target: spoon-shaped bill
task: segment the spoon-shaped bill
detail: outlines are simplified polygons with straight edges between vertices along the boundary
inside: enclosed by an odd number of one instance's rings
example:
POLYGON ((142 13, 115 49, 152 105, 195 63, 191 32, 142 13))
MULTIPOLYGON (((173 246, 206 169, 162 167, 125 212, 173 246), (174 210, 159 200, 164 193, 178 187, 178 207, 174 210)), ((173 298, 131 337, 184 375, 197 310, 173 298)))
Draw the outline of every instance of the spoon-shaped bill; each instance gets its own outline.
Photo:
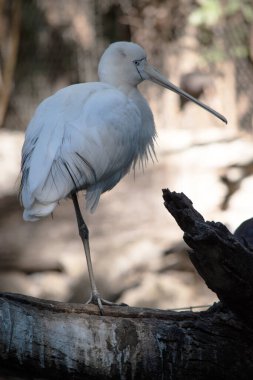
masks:
POLYGON ((182 90, 170 82, 152 66, 147 63, 146 64, 144 70, 148 77, 147 79, 151 80, 151 81, 168 89, 178 94, 195 103, 209 112, 227 124, 227 119, 222 115, 213 109, 202 102, 198 100, 186 92, 182 90))

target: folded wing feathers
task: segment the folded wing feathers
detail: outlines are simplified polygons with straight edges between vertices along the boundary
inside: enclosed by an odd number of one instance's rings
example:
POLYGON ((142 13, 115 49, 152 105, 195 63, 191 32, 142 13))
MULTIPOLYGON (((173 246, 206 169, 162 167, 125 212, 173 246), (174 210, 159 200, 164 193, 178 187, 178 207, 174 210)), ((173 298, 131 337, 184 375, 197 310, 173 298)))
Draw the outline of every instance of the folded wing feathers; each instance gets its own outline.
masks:
MULTIPOLYGON (((60 111, 52 113, 50 119, 44 120, 47 103, 44 102, 37 112, 28 129, 29 133, 26 138, 22 154, 22 176, 20 188, 20 198, 25 208, 31 211, 30 217, 32 218, 32 207, 36 208, 39 217, 39 204, 43 205, 46 213, 46 205, 55 205, 58 200, 67 196, 72 192, 87 188, 86 198, 87 202, 87 208, 93 211, 97 205, 102 192, 111 189, 131 168, 135 169, 137 162, 144 169, 149 158, 156 159, 154 148, 155 132, 152 125, 148 128, 142 129, 142 120, 138 110, 133 107, 128 110, 125 106, 125 98, 119 93, 112 97, 111 104, 117 103, 120 122, 120 128, 118 128, 118 117, 114 121, 113 114, 109 115, 110 119, 104 118, 103 109, 99 112, 100 118, 90 119, 85 130, 83 129, 86 124, 88 111, 83 108, 83 114, 74 122, 64 123, 64 114, 60 111), (99 152, 103 152, 102 156, 98 156, 99 152), (122 133, 128 129, 128 133, 122 133)), ((89 109, 97 105, 100 98, 95 98, 96 90, 89 100, 89 109)), ((103 92, 97 95, 110 101, 109 91, 106 98, 103 92)), ((83 99, 84 104, 89 94, 88 91, 83 99)), ((55 101, 57 107, 57 97, 55 101)))

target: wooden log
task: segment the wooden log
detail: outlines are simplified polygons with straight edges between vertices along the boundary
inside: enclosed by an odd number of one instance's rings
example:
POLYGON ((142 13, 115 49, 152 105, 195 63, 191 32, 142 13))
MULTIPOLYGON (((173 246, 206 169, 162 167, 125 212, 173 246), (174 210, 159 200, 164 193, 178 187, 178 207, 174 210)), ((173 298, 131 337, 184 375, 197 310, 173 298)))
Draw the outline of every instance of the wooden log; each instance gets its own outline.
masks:
POLYGON ((166 206, 184 232, 184 239, 191 248, 190 257, 193 263, 210 288, 215 291, 222 302, 203 312, 180 312, 124 307, 105 307, 105 315, 100 316, 97 307, 93 305, 69 304, 43 300, 15 294, 0 294, 0 374, 15 374, 43 379, 98 379, 147 380, 151 379, 194 380, 198 379, 247 380, 253 377, 253 329, 252 325, 253 307, 252 277, 253 261, 252 253, 244 240, 234 236, 221 223, 207 222, 193 207, 192 203, 185 195, 164 190, 163 194, 166 206))
POLYGON ((13 374, 50 379, 115 379, 146 379, 195 379, 250 379, 253 375, 253 331, 230 313, 217 307, 205 312, 179 312, 123 307, 105 307, 105 316, 100 316, 96 307, 92 305, 67 304, 36 299, 22 295, 2 294, 0 298, 0 368, 13 374))

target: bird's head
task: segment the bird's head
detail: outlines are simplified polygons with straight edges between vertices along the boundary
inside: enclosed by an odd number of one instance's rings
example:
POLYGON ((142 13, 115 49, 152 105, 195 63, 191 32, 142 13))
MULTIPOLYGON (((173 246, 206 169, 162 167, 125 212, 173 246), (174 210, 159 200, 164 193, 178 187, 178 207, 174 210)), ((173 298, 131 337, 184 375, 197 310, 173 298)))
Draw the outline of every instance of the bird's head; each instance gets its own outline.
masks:
POLYGON ((131 86, 136 86, 146 78, 142 78, 144 62, 146 62, 146 54, 143 48, 135 43, 129 42, 115 42, 110 45, 105 51, 100 60, 98 70, 99 77, 101 81, 109 83, 118 87, 126 85, 131 86))
POLYGON ((109 83, 117 87, 129 87, 136 86, 144 80, 149 80, 170 90, 178 94, 195 103, 220 119, 226 123, 228 122, 225 117, 202 102, 196 99, 170 82, 156 69, 148 63, 145 50, 137 44, 130 42, 114 42, 105 51, 102 56, 99 63, 98 72, 100 80, 103 82, 109 83))

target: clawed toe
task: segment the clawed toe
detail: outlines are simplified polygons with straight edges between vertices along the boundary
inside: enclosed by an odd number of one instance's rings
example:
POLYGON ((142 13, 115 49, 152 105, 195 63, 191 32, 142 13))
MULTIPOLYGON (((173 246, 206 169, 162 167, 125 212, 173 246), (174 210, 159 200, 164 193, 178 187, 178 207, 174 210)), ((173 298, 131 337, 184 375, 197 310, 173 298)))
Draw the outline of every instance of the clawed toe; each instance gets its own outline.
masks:
POLYGON ((103 305, 112 306, 128 306, 128 305, 124 303, 120 303, 118 304, 104 299, 100 297, 100 296, 98 293, 94 294, 94 292, 86 303, 87 304, 94 304, 98 306, 101 315, 104 315, 104 310, 103 305))

